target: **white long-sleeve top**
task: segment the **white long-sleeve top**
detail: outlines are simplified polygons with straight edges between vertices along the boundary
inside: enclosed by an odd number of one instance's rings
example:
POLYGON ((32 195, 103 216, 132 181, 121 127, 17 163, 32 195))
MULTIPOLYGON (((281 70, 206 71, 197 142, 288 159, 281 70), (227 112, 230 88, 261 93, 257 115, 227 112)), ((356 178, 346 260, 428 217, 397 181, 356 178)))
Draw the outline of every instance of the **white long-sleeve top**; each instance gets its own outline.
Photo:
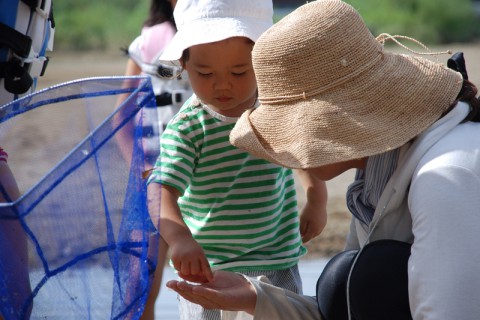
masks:
MULTIPOLYGON (((346 249, 359 249, 369 242, 382 239, 394 239, 412 243, 411 254, 408 265, 409 295, 411 312, 414 320, 441 319, 480 319, 480 239, 480 123, 459 123, 468 115, 469 105, 460 102, 453 110, 416 138, 412 143, 402 147, 398 166, 382 194, 370 225, 366 227, 354 219, 348 236, 346 249)), ((298 295, 276 288, 264 282, 264 278, 250 279, 256 289, 258 298, 254 318, 243 313, 223 312, 224 319, 320 319, 316 298, 298 295)))

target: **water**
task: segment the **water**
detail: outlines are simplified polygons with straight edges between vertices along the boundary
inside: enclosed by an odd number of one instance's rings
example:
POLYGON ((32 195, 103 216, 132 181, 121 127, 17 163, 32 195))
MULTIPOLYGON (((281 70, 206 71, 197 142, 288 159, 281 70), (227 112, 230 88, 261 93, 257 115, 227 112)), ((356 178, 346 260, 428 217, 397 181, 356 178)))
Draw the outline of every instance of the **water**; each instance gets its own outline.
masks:
MULTIPOLYGON (((166 319, 171 320, 178 319, 179 317, 177 301, 175 292, 165 287, 165 282, 169 280, 177 278, 172 268, 170 267, 165 267, 164 271, 163 282, 160 294, 156 301, 155 310, 155 320, 166 319)), ((302 259, 299 264, 299 270, 302 278, 304 294, 314 296, 316 293, 316 287, 317 279, 328 261, 328 259, 302 259)))

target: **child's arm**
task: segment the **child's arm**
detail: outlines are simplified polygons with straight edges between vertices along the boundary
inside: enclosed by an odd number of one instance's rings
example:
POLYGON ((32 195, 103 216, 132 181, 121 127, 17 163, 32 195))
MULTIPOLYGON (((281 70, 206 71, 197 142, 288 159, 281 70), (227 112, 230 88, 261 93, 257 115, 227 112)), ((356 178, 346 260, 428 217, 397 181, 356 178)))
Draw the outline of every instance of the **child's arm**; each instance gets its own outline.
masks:
POLYGON ((324 228, 327 222, 327 212, 326 208, 327 202, 327 192, 326 183, 314 177, 304 170, 295 170, 295 171, 306 194, 306 203, 300 214, 300 230, 302 237, 302 241, 306 243, 320 234, 324 228))
MULTIPOLYGON (((15 179, 11 170, 6 161, 0 160, 0 183, 2 187, 2 192, 0 192, 0 202, 12 202, 19 198, 20 192, 15 179)), ((2 150, 0 147, 0 153, 2 150)))
POLYGON ((194 240, 190 231, 184 222, 177 201, 179 197, 179 193, 175 188, 161 185, 157 183, 150 183, 148 187, 149 203, 149 212, 152 220, 156 228, 160 230, 160 234, 169 246, 172 260, 174 267, 184 279, 196 282, 207 282, 213 279, 213 275, 208 262, 201 246, 194 240))
MULTIPOLYGON (((0 242, 2 246, 0 253, 0 260, 3 264, 2 271, 7 275, 5 282, 1 284, 10 294, 3 298, 5 299, 4 303, 15 310, 21 308, 25 300, 31 296, 31 291, 28 264, 28 247, 27 236, 20 222, 16 219, 5 219, 0 224, 0 242)), ((12 202, 16 200, 20 197, 20 192, 15 178, 9 166, 6 161, 6 155, 0 147, 0 203, 5 202, 12 202)), ((28 309, 26 317, 27 319, 32 309, 28 309)), ((3 319, 1 315, 0 313, 0 319, 3 319)))

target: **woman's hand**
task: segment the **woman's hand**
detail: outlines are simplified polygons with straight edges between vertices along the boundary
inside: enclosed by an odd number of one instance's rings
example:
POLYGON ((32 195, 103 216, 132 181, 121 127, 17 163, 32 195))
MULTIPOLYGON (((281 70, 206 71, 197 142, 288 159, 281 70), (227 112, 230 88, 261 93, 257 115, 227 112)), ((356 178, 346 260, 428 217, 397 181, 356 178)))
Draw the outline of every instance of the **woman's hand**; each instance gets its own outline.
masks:
POLYGON ((207 283, 199 284, 191 284, 184 281, 180 281, 172 280, 167 282, 167 287, 175 291, 180 295, 187 300, 200 305, 207 309, 218 309, 232 311, 244 311, 253 314, 255 309, 257 296, 254 287, 246 278, 239 274, 226 271, 215 271, 213 274, 213 280, 207 283))

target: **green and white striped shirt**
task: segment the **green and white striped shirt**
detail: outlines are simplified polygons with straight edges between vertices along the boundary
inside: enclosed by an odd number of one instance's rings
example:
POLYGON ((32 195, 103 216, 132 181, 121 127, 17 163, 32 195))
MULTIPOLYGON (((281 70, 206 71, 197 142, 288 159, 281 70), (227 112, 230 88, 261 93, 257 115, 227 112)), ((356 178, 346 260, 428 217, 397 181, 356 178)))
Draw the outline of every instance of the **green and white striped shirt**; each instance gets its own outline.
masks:
POLYGON ((229 141, 229 134, 238 119, 223 116, 208 108, 193 97, 170 122, 161 137, 161 153, 150 181, 174 187, 179 190, 181 195, 178 202, 184 221, 191 231, 195 240, 202 246, 213 269, 226 269, 234 271, 261 270, 276 270, 285 269, 295 265, 306 250, 302 245, 299 229, 299 221, 295 187, 292 171, 251 155, 231 145, 229 141))

